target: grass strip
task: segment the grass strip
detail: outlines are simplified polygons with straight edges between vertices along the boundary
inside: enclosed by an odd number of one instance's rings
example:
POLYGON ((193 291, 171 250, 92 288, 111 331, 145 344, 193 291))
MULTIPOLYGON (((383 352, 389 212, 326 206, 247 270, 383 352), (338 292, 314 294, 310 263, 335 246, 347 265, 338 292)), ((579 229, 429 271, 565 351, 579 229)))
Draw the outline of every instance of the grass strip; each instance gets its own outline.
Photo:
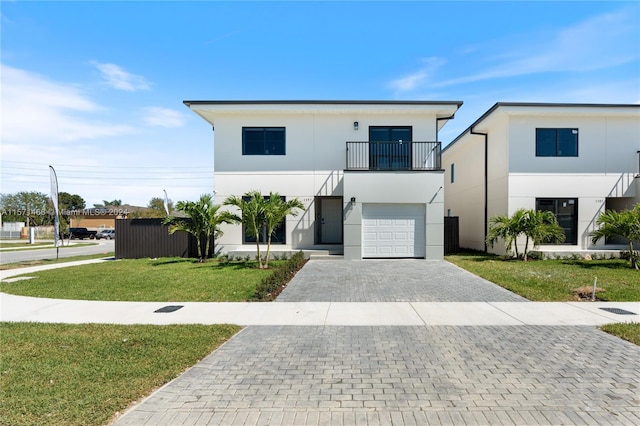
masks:
POLYGON ((0 356, 0 423, 11 425, 99 425, 107 423, 115 414, 177 376, 239 331, 240 327, 231 325, 181 325, 161 326, 139 325, 81 325, 18 323, 0 323, 0 339, 2 350, 0 356))
POLYGON ((59 258, 33 260, 4 264, 0 265, 0 270, 8 270, 43 265, 56 264, 77 261, 103 258, 110 257, 114 257, 114 252, 107 252, 99 254, 87 255, 69 257, 59 258))
POLYGON ((281 260, 270 262, 271 269, 258 269, 256 261, 224 262, 213 260, 202 263, 196 262, 192 259, 178 258, 163 258, 159 259, 126 259, 109 262, 49 270, 29 274, 33 279, 9 283, 0 283, 0 291, 12 294, 38 297, 86 300, 184 302, 194 301, 203 302, 234 302, 254 300, 258 284, 286 262, 281 260))
POLYGON ((615 324, 610 324, 599 327, 604 331, 640 346, 640 323, 617 323, 615 324))
POLYGON ((583 287, 592 287, 597 276, 597 287, 605 290, 597 294, 597 299, 605 301, 640 301, 640 272, 630 268, 628 261, 618 259, 596 260, 533 260, 525 262, 521 260, 507 260, 495 255, 474 252, 445 256, 447 260, 464 269, 533 301, 575 301, 580 299, 573 290, 583 287))

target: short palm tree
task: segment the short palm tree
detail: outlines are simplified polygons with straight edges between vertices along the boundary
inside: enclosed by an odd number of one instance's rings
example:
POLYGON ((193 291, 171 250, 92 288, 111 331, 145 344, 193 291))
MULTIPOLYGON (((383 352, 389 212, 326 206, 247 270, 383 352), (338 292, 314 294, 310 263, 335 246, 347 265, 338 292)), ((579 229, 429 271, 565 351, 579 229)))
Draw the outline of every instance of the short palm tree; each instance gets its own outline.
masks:
POLYGON ((241 216, 235 215, 230 216, 233 222, 243 224, 248 235, 255 237, 258 263, 259 268, 268 268, 270 253, 271 240, 279 224, 289 215, 296 216, 298 209, 304 209, 304 205, 297 199, 293 199, 285 202, 278 193, 270 193, 269 197, 265 197, 258 191, 250 191, 241 197, 235 196, 230 196, 224 201, 223 205, 232 205, 238 208, 241 212, 241 216), (260 250, 260 238, 264 232, 266 234, 267 250, 264 265, 262 262, 262 258, 260 250))
POLYGON ((508 253, 511 253, 512 247, 515 246, 515 257, 519 258, 517 239, 522 232, 521 223, 525 210, 521 209, 516 211, 513 216, 495 216, 490 218, 489 231, 486 238, 486 243, 492 247, 500 239, 504 240, 506 249, 508 253))
POLYGON ((269 197, 265 202, 263 214, 264 218, 264 224, 266 228, 267 240, 267 251, 266 255, 265 268, 268 268, 271 240, 274 233, 279 224, 289 215, 293 216, 297 216, 299 210, 304 210, 304 205, 296 198, 285 202, 278 193, 270 193, 269 197))
POLYGON ((640 241, 640 204, 636 204, 633 209, 619 211, 607 210, 598 217, 596 221, 598 228, 590 233, 592 243, 594 244, 601 238, 606 238, 615 236, 619 236, 627 240, 629 250, 631 267, 639 270, 639 261, 640 253, 634 249, 633 242, 640 241))
POLYGON ((168 216, 163 222, 163 224, 168 224, 170 234, 180 231, 186 232, 192 235, 196 238, 200 262, 206 261, 209 249, 209 242, 212 236, 215 238, 220 236, 222 233, 218 227, 223 223, 232 223, 232 219, 228 212, 219 212, 221 205, 214 205, 212 196, 208 194, 203 194, 197 202, 189 201, 181 201, 176 204, 175 209, 184 213, 188 218, 181 218, 173 216, 168 216))
POLYGON ((533 243, 534 247, 540 244, 547 243, 552 241, 561 242, 565 241, 566 235, 562 227, 559 226, 556 216, 550 211, 536 210, 526 210, 520 220, 521 230, 525 237, 524 260, 527 261, 528 251, 528 246, 530 239, 533 243))
POLYGON ((255 237, 258 263, 260 270, 263 266, 260 250, 260 236, 264 222, 264 210, 265 202, 264 198, 259 191, 253 191, 245 193, 243 197, 235 196, 229 196, 223 203, 223 205, 229 205, 237 207, 240 211, 242 215, 230 214, 231 223, 239 223, 244 225, 247 234, 252 237, 255 237))
POLYGON ((555 216, 552 212, 528 209, 518 209, 511 217, 507 216, 495 216, 490 219, 489 231, 486 240, 491 247, 500 239, 504 239, 507 252, 511 252, 511 247, 515 246, 515 257, 519 258, 517 239, 520 235, 525 235, 525 244, 523 258, 525 261, 528 259, 529 241, 532 241, 534 246, 547 242, 555 241, 564 241, 565 237, 564 231, 559 225, 555 216))

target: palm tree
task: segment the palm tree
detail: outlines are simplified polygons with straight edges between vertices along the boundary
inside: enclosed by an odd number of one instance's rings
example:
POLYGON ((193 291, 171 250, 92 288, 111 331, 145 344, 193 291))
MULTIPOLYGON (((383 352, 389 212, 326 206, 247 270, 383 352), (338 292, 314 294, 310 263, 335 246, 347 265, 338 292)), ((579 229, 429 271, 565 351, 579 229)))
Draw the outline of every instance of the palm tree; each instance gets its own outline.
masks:
POLYGON ((264 214, 264 224, 266 228, 267 240, 267 251, 266 255, 265 268, 268 268, 270 253, 270 248, 272 236, 280 223, 285 219, 287 215, 297 216, 298 212, 297 210, 304 210, 304 206, 301 201, 296 198, 288 201, 283 201, 282 197, 277 193, 270 193, 269 198, 265 201, 263 216, 264 214))
POLYGON ((531 240, 534 246, 555 240, 564 241, 565 237, 564 231, 559 225, 553 212, 527 209, 518 209, 511 217, 505 216, 495 216, 490 219, 490 226, 486 241, 492 247, 498 239, 504 239, 507 252, 511 252, 511 247, 515 245, 515 257, 519 258, 517 239, 520 235, 525 235, 525 244, 523 258, 526 262, 528 255, 529 240, 531 240))
POLYGON ((529 239, 533 242, 534 247, 540 244, 553 241, 562 242, 565 240, 566 236, 563 228, 559 226, 556 216, 550 211, 536 210, 525 210, 519 223, 521 231, 525 236, 524 261, 527 261, 529 239))
POLYGON ((241 216, 236 215, 229 213, 229 217, 232 223, 239 223, 243 224, 248 235, 256 238, 256 246, 259 269, 263 268, 260 250, 260 234, 262 230, 264 221, 264 214, 265 202, 264 198, 259 191, 254 190, 246 193, 243 197, 233 196, 228 197, 223 203, 223 205, 231 205, 236 207, 241 211, 241 216))
POLYGON ((171 216, 167 217, 162 224, 170 224, 169 233, 172 234, 178 231, 186 232, 192 235, 196 238, 200 262, 206 261, 208 253, 211 236, 217 237, 221 235, 219 225, 223 223, 232 223, 232 216, 227 212, 218 212, 221 206, 213 204, 212 196, 208 194, 202 194, 197 202, 187 201, 180 201, 176 204, 175 209, 184 213, 188 219, 171 216))
POLYGON ((516 240, 522 232, 521 227, 521 223, 525 210, 520 208, 513 216, 495 216, 490 219, 489 231, 486 238, 487 244, 493 247, 496 241, 500 239, 504 240, 506 250, 509 254, 515 242, 515 257, 519 259, 518 246, 516 240))
POLYGON ((636 204, 634 208, 630 210, 615 211, 613 210, 607 210, 598 217, 596 221, 598 228, 590 233, 592 245, 596 243, 599 239, 608 237, 619 236, 627 240, 629 248, 631 267, 639 270, 639 261, 640 253, 634 250, 633 241, 640 241, 640 204, 636 204))

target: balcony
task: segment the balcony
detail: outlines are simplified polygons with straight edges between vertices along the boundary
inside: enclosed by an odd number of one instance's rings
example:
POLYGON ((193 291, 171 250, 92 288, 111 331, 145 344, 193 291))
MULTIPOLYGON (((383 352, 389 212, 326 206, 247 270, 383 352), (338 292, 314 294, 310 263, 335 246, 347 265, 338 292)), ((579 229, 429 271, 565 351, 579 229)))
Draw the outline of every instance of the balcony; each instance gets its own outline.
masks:
POLYGON ((441 170, 441 142, 400 142, 396 141, 382 142, 361 142, 347 141, 346 146, 346 170, 353 171, 428 171, 441 170))

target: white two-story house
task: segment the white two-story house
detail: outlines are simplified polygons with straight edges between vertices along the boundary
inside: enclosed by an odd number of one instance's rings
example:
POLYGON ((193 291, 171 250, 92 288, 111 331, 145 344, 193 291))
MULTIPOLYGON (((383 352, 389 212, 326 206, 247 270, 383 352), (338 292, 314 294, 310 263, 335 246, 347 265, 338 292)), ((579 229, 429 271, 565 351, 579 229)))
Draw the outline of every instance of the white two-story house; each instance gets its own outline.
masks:
MULTIPOLYGON (((214 155, 216 203, 221 203, 230 195, 240 196, 255 189, 266 195, 277 192, 286 199, 299 198, 307 209, 297 217, 289 216, 277 230, 272 242, 275 250, 321 250, 343 253, 345 259, 382 258, 414 258, 439 259, 443 257, 444 187, 438 131, 455 113, 463 102, 452 101, 184 101, 185 105, 214 127, 214 155)), ((223 253, 252 252, 256 243, 239 225, 225 225, 218 244, 223 253)))
POLYGON ((511 215, 520 208, 552 211, 565 231, 566 239, 562 244, 551 244, 540 247, 541 251, 556 252, 598 250, 624 248, 620 241, 601 241, 592 245, 589 233, 595 228, 597 216, 606 209, 620 210, 633 207, 640 199, 639 157, 640 153, 640 105, 508 103, 495 104, 443 150, 443 166, 446 170, 445 179, 445 214, 459 217, 460 247, 504 253, 504 245, 486 248, 485 243, 490 217, 501 215, 511 215))

